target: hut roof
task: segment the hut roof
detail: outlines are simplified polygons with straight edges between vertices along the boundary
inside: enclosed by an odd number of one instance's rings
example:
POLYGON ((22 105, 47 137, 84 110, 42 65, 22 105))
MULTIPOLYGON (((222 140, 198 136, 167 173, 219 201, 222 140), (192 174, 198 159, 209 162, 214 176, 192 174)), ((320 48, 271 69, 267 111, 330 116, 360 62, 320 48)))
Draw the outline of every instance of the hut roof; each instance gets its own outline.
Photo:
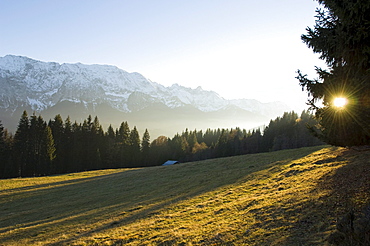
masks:
POLYGON ((180 163, 178 161, 170 160, 169 160, 167 161, 163 164, 161 165, 164 166, 176 164, 180 163))

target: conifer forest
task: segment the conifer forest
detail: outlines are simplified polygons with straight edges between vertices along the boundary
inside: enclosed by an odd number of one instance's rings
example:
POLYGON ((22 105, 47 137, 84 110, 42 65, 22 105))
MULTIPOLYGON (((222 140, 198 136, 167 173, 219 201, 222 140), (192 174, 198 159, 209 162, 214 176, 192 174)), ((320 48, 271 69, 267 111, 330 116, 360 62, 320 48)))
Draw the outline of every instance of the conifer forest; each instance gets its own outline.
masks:
POLYGON ((94 118, 90 116, 81 123, 71 121, 68 116, 64 121, 59 114, 47 122, 41 117, 34 114, 30 117, 25 110, 20 119, 15 134, 10 134, 0 122, 0 178, 28 177, 67 173, 91 170, 130 167, 143 167, 161 165, 168 160, 175 160, 183 162, 263 152, 324 144, 309 132, 307 127, 317 123, 308 111, 303 111, 300 116, 294 112, 287 112, 281 117, 271 120, 269 124, 262 129, 248 130, 238 128, 230 129, 184 130, 181 134, 177 134, 171 138, 162 135, 152 141, 147 129, 141 138, 136 127, 130 128, 127 122, 122 122, 119 128, 115 129, 110 125, 105 132, 102 127, 97 116, 94 118))

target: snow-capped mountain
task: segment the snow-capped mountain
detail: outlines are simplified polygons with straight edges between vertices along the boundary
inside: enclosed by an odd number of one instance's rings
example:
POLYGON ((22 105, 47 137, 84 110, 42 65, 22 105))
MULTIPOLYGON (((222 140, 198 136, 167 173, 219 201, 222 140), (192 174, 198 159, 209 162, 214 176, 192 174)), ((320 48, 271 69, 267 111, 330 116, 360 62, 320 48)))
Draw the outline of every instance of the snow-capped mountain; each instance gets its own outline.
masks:
POLYGON ((227 110, 231 106, 266 117, 271 119, 290 109, 285 105, 281 103, 262 103, 255 100, 244 99, 236 100, 227 100, 219 96, 216 92, 204 90, 200 87, 193 89, 176 84, 166 87, 158 83, 149 80, 139 73, 130 73, 116 67, 108 65, 85 65, 80 63, 74 64, 61 64, 53 62, 43 62, 20 56, 8 55, 0 58, 0 106, 1 112, 13 112, 25 109, 29 109, 41 113, 62 103, 84 104, 87 109, 89 105, 93 108, 100 105, 107 105, 113 109, 123 113, 134 113, 156 104, 163 104, 169 109, 179 109, 190 106, 202 112, 215 112, 221 110, 227 110))

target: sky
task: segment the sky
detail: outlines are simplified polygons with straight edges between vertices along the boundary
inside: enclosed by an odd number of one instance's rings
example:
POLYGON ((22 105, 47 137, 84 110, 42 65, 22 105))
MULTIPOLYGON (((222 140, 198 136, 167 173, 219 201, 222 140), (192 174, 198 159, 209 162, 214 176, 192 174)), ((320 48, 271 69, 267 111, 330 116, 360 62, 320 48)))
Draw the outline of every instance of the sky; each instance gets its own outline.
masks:
POLYGON ((0 0, 0 57, 8 54, 24 56, 47 62, 97 64, 114 65, 128 72, 138 72, 148 79, 166 86, 176 83, 191 88, 201 87, 205 90, 213 90, 226 99, 254 99, 264 102, 282 101, 297 111, 306 108, 307 93, 302 91, 296 78, 296 71, 300 69, 311 77, 315 77, 314 67, 325 65, 301 40, 300 36, 306 33, 305 28, 314 25, 315 10, 318 6, 317 2, 311 0, 149 0, 31 0, 0 0))

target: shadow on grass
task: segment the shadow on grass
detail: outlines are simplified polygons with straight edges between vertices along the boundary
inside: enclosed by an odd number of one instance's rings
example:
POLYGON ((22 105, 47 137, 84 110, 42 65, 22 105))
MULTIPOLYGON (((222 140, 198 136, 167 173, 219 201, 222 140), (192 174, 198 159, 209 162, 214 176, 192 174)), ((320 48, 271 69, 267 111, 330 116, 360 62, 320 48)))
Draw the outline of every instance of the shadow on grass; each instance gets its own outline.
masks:
POLYGON ((30 186, 25 189, 14 190, 18 199, 11 201, 8 196, 6 202, 0 202, 0 243, 6 243, 15 240, 20 241, 26 239, 33 243, 37 243, 57 240, 48 245, 59 245, 68 244, 74 241, 111 228, 122 226, 156 213, 168 206, 179 202, 228 185, 237 183, 247 175, 270 167, 275 163, 286 164, 292 160, 306 156, 318 149, 308 149, 300 152, 286 151, 272 159, 265 160, 262 164, 263 155, 258 155, 253 165, 246 163, 241 167, 228 163, 230 159, 209 160, 205 162, 166 167, 156 167, 99 176, 52 183, 53 187, 47 189, 47 184, 34 186, 35 192, 30 186), (290 156, 283 162, 282 156, 290 156), (233 175, 221 175, 226 171, 233 175), (80 231, 71 231, 76 229, 78 227, 80 231))
MULTIPOLYGON (((46 183, 40 184, 30 185, 17 188, 12 188, 8 189, 0 190, 0 205, 5 202, 9 199, 14 200, 18 198, 22 198, 31 194, 33 195, 37 195, 41 194, 45 192, 45 190, 49 190, 57 187, 58 186, 63 186, 74 185, 79 183, 88 182, 94 180, 101 179, 107 176, 114 175, 112 174, 108 174, 106 175, 101 175, 97 177, 93 177, 79 178, 60 181, 46 183), (8 194, 3 194, 5 193, 10 193, 8 194)), ((47 177, 42 177, 45 178, 47 177)))
MULTIPOLYGON (((316 201, 312 201, 308 206, 310 209, 300 220, 297 224, 298 227, 312 232, 312 237, 326 242, 329 235, 335 230, 339 219, 352 211, 359 216, 370 202, 370 151, 360 152, 353 150, 345 150, 342 156, 336 157, 341 161, 346 161, 345 165, 326 175, 318 182, 317 189, 326 190, 327 194, 316 201)), ((310 236, 305 238, 312 246, 315 241, 310 241, 310 236)), ((296 236, 303 236, 299 234, 296 236)))
POLYGON ((19 230, 19 233, 16 232, 14 236, 4 237, 0 236, 0 242, 16 237, 21 237, 22 234, 29 231, 33 235, 37 235, 38 230, 44 231, 45 228, 38 228, 43 224, 47 225, 60 223, 70 217, 76 219, 80 217, 78 214, 83 214, 93 209, 92 204, 88 204, 89 200, 89 196, 92 197, 94 188, 101 183, 120 175, 122 173, 116 173, 112 174, 102 175, 96 177, 78 178, 72 180, 68 180, 28 186, 19 188, 5 190, 11 194, 0 194, 0 234, 14 229, 19 230), (83 200, 86 196, 86 201, 83 200))
POLYGON ((334 169, 323 176, 317 181, 317 185, 310 191, 313 197, 320 193, 323 194, 316 199, 308 198, 296 203, 293 208, 287 201, 278 207, 272 206, 270 210, 259 215, 257 211, 256 218, 266 222, 263 226, 267 230, 271 229, 271 233, 267 233, 266 245, 329 245, 327 238, 336 229, 337 221, 352 210, 359 216, 370 203, 370 151, 362 152, 351 150, 343 150, 337 157, 325 159, 312 164, 312 166, 326 165, 333 166, 344 165, 334 169), (283 227, 285 231, 278 234, 282 237, 279 239, 273 236, 272 228, 283 227), (267 236, 271 236, 270 240, 267 236))

